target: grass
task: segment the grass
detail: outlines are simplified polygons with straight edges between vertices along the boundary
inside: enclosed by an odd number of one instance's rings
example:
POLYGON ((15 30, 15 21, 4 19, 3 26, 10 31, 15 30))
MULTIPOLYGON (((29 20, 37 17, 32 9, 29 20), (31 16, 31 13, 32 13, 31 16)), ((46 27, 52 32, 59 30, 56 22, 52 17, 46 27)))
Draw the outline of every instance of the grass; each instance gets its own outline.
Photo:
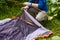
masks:
MULTIPOLYGON (((50 21, 47 20, 40 23, 44 26, 44 27, 52 31, 53 32, 55 33, 49 37, 45 38, 38 38, 38 40, 52 40, 52 37, 56 36, 60 36, 60 20, 55 18, 56 19, 54 19, 50 21)), ((11 13, 7 14, 0 15, 0 19, 11 18, 14 16, 16 16, 20 14, 20 12, 16 13, 13 13, 9 12, 11 13)))
MULTIPOLYGON (((0 11, 0 20, 2 19, 9 18, 13 18, 11 17, 16 16, 20 14, 21 13, 20 8, 16 7, 15 8, 13 7, 11 8, 7 9, 9 10, 4 11, 0 11)), ((3 10, 4 10, 4 9, 3 8, 3 10)))
POLYGON ((60 23, 59 19, 54 19, 50 21, 47 20, 43 22, 40 23, 46 28, 52 31, 54 34, 49 37, 41 39, 41 38, 38 40, 52 40, 52 37, 56 36, 60 36, 60 23))
POLYGON ((57 38, 54 36, 58 36, 60 38, 60 23, 59 19, 54 19, 50 21, 47 20, 40 23, 46 28, 52 31, 54 34, 48 37, 44 38, 39 38, 36 40, 53 40, 52 38, 55 37, 54 40, 58 40, 60 40, 60 39, 57 38), (56 38, 56 39, 55 39, 55 38, 56 38))

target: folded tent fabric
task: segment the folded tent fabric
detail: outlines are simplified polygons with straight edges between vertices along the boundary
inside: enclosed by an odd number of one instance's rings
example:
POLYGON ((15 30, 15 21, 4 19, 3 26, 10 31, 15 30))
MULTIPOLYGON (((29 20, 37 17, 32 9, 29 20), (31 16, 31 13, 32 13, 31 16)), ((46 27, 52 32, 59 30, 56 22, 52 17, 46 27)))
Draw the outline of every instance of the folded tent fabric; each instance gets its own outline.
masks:
POLYGON ((25 10, 24 9, 25 14, 31 19, 29 20, 32 20, 35 24, 36 25, 40 28, 37 29, 33 32, 28 35, 25 40, 33 40, 35 37, 40 36, 44 34, 49 34, 51 31, 45 28, 33 17, 25 10))
POLYGON ((2 25, 10 21, 12 19, 10 18, 5 18, 7 19, 0 20, 0 25, 2 25))
MULTIPOLYGON (((38 23, 38 21, 33 18, 26 10, 22 12, 22 14, 18 16, 17 16, 17 18, 13 19, 8 22, 2 25, 0 25, 0 40, 26 40, 26 38, 28 38, 28 35, 32 33, 35 33, 35 32, 38 29, 41 30, 42 28, 43 32, 42 32, 42 35, 44 32, 47 32, 51 30, 45 29, 44 27, 41 27, 40 23, 38 26, 37 24, 35 24, 35 21, 38 23), (35 21, 33 22, 34 19, 35 21), (27 15, 28 14, 28 15, 27 15), (29 15, 30 15, 30 16, 29 15), (32 19, 31 18, 32 18, 32 19), (33 19, 33 20, 32 19, 33 19), (40 25, 40 26, 39 25, 40 25), (40 28, 40 29, 39 29, 40 28)), ((40 33, 39 35, 41 35, 40 33)), ((41 33, 41 32, 40 32, 41 33)))

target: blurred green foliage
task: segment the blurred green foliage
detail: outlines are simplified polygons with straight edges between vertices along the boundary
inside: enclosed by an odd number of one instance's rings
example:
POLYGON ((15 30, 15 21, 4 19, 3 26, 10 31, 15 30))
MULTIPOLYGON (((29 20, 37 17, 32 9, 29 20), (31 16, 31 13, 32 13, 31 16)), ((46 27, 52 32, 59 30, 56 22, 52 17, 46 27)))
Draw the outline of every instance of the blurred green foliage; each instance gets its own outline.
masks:
POLYGON ((59 13, 60 9, 60 0, 47 0, 48 6, 49 6, 49 10, 48 13, 53 16, 55 16, 55 18, 60 19, 59 16, 60 18, 60 11, 59 13))
POLYGON ((11 18, 11 17, 19 15, 21 11, 20 12, 20 8, 24 5, 20 4, 21 3, 25 1, 28 1, 26 0, 0 0, 0 19, 3 19, 8 17, 11 18))
MULTIPOLYGON (((20 9, 23 5, 19 3, 22 3, 30 0, 0 0, 0 19, 2 19, 8 17, 16 16, 21 12, 20 9), (8 16, 9 15, 11 16, 8 16)), ((58 0, 52 1, 54 0, 47 0, 47 3, 49 7, 49 12, 48 10, 49 15, 50 15, 54 16, 55 14, 56 18, 59 18, 60 16, 60 11, 59 13, 60 9, 60 1, 58 0)))

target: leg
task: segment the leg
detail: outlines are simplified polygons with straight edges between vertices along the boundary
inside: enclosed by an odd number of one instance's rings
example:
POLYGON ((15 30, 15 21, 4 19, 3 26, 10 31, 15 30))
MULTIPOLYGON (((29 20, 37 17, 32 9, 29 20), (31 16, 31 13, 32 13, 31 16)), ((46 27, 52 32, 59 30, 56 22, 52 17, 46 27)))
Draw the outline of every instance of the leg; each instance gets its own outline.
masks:
POLYGON ((36 18, 38 21, 42 21, 47 19, 47 15, 46 17, 47 13, 45 11, 41 11, 40 13, 39 11, 36 17, 36 18))
MULTIPOLYGON (((31 7, 32 8, 30 8, 26 11, 32 16, 35 18, 37 13, 38 13, 38 9, 37 11, 36 9, 31 7)), ((25 19, 26 17, 27 21, 32 22, 26 14, 25 15, 25 19)))
POLYGON ((28 9, 28 11, 35 19, 37 12, 38 14, 38 10, 36 10, 36 9, 31 7, 31 8, 28 9))

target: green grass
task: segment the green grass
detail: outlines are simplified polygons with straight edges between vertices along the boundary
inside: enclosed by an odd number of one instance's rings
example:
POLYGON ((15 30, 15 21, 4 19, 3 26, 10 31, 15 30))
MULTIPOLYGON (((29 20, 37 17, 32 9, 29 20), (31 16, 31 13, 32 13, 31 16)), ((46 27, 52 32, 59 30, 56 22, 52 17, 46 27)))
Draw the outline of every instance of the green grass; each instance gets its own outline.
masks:
POLYGON ((20 14, 21 13, 20 8, 16 7, 11 7, 13 8, 9 8, 6 10, 7 9, 4 10, 3 8, 3 12, 1 9, 0 14, 0 20, 3 19, 7 18, 11 18, 20 14))
MULTIPOLYGON (((44 27, 52 31, 54 34, 49 37, 43 38, 44 39, 39 38, 39 40, 52 40, 52 37, 57 36, 59 36, 60 38, 60 23, 59 19, 54 19, 50 21, 46 20, 46 21, 40 23, 44 26, 44 27)), ((57 40, 57 39, 56 38, 56 40, 57 40)), ((59 40, 60 40, 60 39, 59 38, 59 40)))

